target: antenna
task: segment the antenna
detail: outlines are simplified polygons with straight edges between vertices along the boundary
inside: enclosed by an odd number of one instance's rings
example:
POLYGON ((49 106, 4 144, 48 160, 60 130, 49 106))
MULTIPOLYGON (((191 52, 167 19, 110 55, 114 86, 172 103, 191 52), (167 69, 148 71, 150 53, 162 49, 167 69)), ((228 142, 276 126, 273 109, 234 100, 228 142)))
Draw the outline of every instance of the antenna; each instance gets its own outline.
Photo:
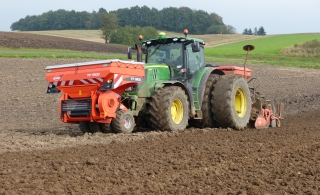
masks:
POLYGON ((252 45, 245 45, 243 48, 243 50, 247 51, 246 57, 244 65, 244 76, 245 80, 247 80, 246 77, 246 65, 248 58, 248 54, 249 56, 250 51, 254 50, 256 48, 252 45))

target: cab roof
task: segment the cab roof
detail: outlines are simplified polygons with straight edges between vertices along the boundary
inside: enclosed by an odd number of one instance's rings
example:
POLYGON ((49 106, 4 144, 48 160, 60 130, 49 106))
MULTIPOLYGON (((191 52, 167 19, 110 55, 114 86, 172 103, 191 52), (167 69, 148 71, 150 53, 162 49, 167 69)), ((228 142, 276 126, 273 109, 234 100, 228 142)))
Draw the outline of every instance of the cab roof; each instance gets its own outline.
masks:
POLYGON ((195 38, 185 37, 178 36, 166 37, 165 33, 159 33, 159 35, 157 39, 151 39, 143 41, 142 44, 143 46, 147 46, 161 44, 176 42, 180 43, 185 42, 194 42, 192 41, 198 42, 202 45, 206 45, 205 44, 204 40, 199 39, 195 38))

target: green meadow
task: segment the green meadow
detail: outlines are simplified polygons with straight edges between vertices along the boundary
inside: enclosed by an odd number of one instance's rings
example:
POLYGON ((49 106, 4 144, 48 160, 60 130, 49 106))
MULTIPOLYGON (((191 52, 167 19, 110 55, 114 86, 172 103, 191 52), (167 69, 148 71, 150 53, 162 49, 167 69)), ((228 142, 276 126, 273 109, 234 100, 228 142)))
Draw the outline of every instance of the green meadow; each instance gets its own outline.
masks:
POLYGON ((0 47, 0 57, 17 58, 70 58, 78 58, 99 59, 126 59, 126 55, 120 54, 106 53, 90 52, 86 52, 70 50, 47 49, 40 49, 18 48, 8 48, 0 47))
POLYGON ((242 41, 238 42, 210 48, 205 49, 206 60, 209 62, 232 63, 240 64, 238 63, 244 63, 245 57, 247 52, 242 49, 244 45, 254 45, 255 49, 250 52, 248 63, 251 64, 263 64, 283 66, 289 66, 300 67, 313 68, 320 69, 320 58, 314 58, 298 56, 288 56, 281 54, 281 51, 286 48, 305 43, 306 42, 317 39, 320 40, 320 34, 291 34, 287 35, 277 35, 259 39, 242 41))

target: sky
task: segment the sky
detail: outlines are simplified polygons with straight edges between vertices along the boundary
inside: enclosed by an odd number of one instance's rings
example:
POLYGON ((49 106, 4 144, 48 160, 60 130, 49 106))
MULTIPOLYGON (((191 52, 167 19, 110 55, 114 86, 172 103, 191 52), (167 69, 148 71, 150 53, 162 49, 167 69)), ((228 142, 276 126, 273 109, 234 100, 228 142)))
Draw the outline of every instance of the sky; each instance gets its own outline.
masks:
POLYGON ((129 8, 135 6, 146 6, 160 10, 167 7, 188 7, 195 10, 203 10, 209 13, 215 13, 222 17, 225 24, 235 27, 238 33, 242 33, 245 28, 252 29, 263 26, 267 35, 278 34, 309 33, 320 33, 320 0, 267 0, 263 1, 259 0, 182 0, 167 1, 161 0, 156 1, 152 0, 141 0, 137 1, 131 0, 110 0, 106 1, 100 0, 14 0, 0 0, 0 31, 10 31, 11 24, 28 15, 39 15, 50 10, 55 11, 59 9, 82 11, 89 11, 87 12, 97 11, 101 8, 111 11, 121 8, 129 8))

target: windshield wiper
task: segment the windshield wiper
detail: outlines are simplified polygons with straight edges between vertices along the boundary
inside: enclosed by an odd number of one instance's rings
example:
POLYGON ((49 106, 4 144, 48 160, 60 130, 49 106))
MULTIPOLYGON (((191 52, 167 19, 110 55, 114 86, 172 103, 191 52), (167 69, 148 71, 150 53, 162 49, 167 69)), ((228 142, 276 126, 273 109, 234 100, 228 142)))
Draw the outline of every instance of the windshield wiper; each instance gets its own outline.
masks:
POLYGON ((162 44, 161 44, 157 46, 154 51, 150 54, 148 58, 150 58, 159 48, 163 46, 162 44))

